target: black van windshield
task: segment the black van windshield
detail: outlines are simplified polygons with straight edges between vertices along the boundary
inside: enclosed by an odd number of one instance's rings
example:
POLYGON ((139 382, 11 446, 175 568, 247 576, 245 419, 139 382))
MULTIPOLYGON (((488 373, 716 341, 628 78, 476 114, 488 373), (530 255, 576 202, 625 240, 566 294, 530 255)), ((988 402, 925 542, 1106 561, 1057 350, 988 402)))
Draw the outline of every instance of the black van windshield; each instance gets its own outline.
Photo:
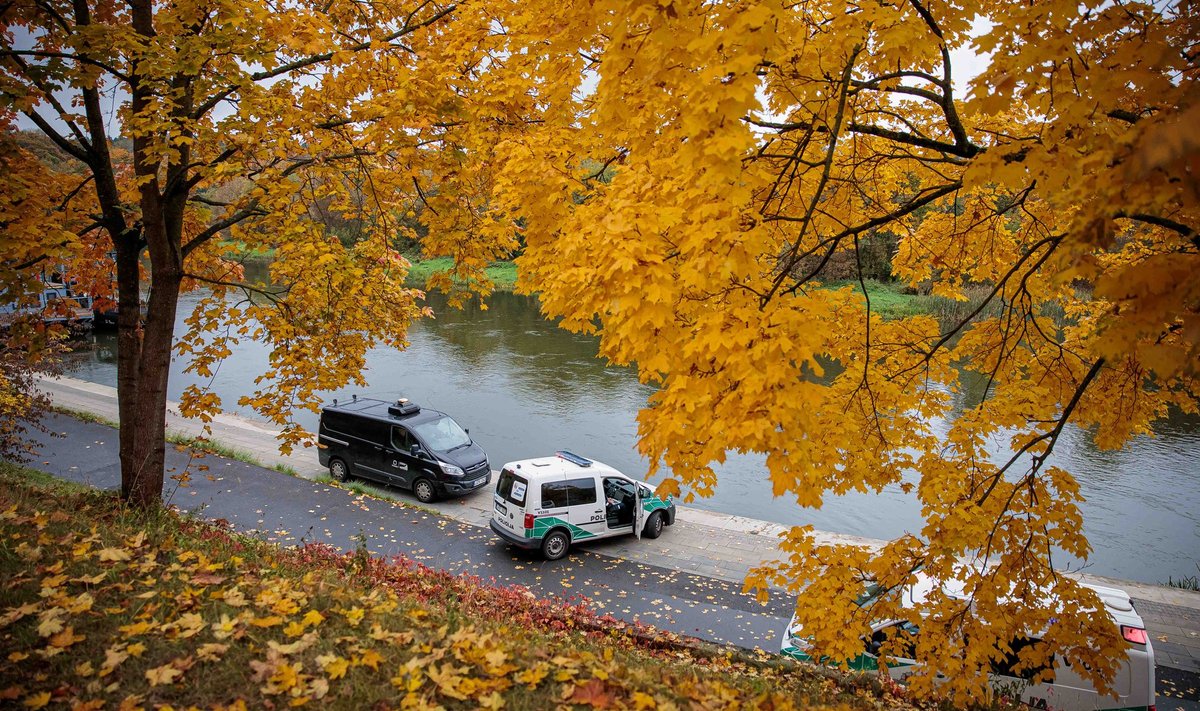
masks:
POLYGON ((466 432, 450 417, 441 417, 435 420, 415 425, 413 428, 419 437, 434 451, 445 452, 468 445, 471 441, 466 432))

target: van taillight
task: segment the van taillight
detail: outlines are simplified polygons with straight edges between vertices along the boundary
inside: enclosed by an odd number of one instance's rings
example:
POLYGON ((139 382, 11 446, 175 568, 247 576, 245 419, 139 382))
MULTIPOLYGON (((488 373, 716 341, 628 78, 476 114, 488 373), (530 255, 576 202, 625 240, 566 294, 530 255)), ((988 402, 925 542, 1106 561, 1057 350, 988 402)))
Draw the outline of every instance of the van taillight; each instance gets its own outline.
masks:
POLYGON ((534 525, 534 515, 528 513, 524 515, 524 529, 532 529, 534 525))
POLYGON ((1129 642, 1144 645, 1148 643, 1148 637, 1145 629, 1124 625, 1120 625, 1121 632, 1124 639, 1129 642))

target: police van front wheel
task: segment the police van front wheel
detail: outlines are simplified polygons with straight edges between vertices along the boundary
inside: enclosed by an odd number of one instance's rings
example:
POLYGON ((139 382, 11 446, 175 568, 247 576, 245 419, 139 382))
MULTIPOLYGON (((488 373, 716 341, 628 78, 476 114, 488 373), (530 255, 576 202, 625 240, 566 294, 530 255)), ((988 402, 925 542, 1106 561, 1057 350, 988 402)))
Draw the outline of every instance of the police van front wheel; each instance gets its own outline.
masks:
POLYGON ((436 490, 431 482, 425 479, 418 479, 413 486, 413 491, 416 498, 422 503, 429 503, 435 500, 436 494, 436 490))
POLYGON ((644 527, 643 536, 650 539, 656 539, 661 535, 664 525, 664 520, 661 512, 655 512, 651 514, 644 527))
POLYGON ((569 538, 565 532, 561 530, 556 530, 551 532, 543 539, 542 546, 542 551, 545 558, 552 561, 560 559, 565 556, 569 548, 569 538))
POLYGON ((335 458, 330 461, 329 467, 331 477, 338 482, 345 482, 349 477, 348 465, 341 459, 335 458))

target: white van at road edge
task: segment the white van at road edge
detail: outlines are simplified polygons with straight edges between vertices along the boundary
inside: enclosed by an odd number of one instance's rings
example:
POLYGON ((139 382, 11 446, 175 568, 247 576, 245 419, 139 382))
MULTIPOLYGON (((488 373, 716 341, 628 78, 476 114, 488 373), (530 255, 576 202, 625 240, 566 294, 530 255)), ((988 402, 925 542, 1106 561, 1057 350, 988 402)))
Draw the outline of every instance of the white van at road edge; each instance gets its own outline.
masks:
POLYGON ((665 500, 655 496, 651 485, 630 478, 608 465, 564 451, 555 456, 509 462, 503 468, 497 482, 490 528, 510 545, 528 549, 540 548, 547 560, 556 560, 566 555, 572 543, 634 533, 638 537, 657 538, 665 527, 675 523, 676 508, 670 497, 665 500))
MULTIPOLYGON (((1126 659, 1112 682, 1117 697, 1101 695, 1092 685, 1056 656, 1052 682, 1034 683, 1030 680, 1038 670, 1031 670, 1020 677, 1004 668, 993 669, 991 686, 999 693, 1015 694, 1018 690, 1021 701, 1033 708, 1061 711, 1155 711, 1155 666, 1153 649, 1143 621, 1126 592, 1115 588, 1084 584, 1099 595, 1109 616, 1126 642, 1126 659)), ((849 662, 849 668, 858 671, 878 671, 879 644, 898 628, 908 635, 917 635, 920 631, 908 621, 886 620, 872 623, 872 636, 864 639, 864 651, 849 662)), ((801 661, 817 662, 807 654, 809 646, 794 616, 783 634, 780 653, 801 661)), ((908 608, 925 599, 934 586, 929 577, 918 573, 916 583, 904 592, 904 604, 908 608)), ((889 657, 887 671, 893 679, 902 682, 921 662, 902 656, 889 657)), ((1029 638, 1013 644, 1013 660, 1019 645, 1037 643, 1036 639, 1029 638)), ((872 594, 868 591, 860 605, 868 602, 872 594)))

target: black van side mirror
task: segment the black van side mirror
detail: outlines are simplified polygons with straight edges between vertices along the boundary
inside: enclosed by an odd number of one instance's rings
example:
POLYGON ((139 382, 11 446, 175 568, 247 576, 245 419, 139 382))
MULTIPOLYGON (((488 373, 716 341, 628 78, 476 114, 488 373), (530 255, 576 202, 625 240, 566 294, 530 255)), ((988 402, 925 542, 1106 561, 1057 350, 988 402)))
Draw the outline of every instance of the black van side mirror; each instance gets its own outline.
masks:
POLYGON ((417 443, 410 444, 410 454, 415 457, 419 455, 420 451, 420 447, 417 443))

